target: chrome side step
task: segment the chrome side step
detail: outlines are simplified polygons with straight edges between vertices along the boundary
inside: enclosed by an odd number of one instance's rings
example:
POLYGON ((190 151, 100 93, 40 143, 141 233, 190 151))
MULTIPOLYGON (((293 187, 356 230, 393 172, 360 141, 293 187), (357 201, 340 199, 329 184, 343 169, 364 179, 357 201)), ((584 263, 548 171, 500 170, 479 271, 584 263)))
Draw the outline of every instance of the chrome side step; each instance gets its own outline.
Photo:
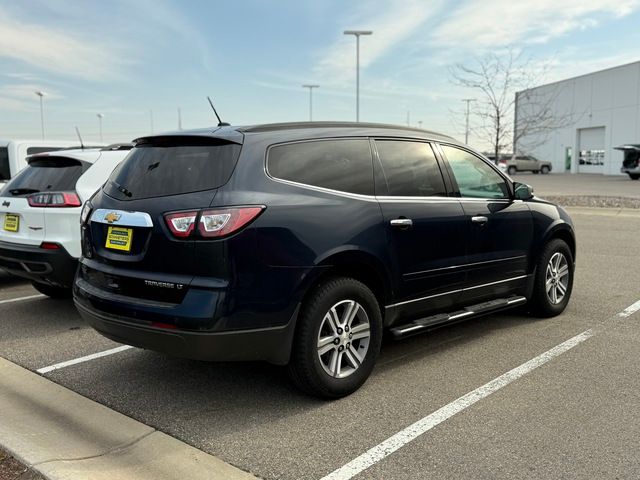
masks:
POLYGON ((389 329, 394 339, 400 339, 428 331, 448 323, 453 323, 478 316, 487 314, 526 303, 526 297, 522 296, 512 296, 512 297, 497 299, 469 306, 457 311, 450 313, 443 313, 419 319, 414 320, 410 323, 397 326, 389 329))

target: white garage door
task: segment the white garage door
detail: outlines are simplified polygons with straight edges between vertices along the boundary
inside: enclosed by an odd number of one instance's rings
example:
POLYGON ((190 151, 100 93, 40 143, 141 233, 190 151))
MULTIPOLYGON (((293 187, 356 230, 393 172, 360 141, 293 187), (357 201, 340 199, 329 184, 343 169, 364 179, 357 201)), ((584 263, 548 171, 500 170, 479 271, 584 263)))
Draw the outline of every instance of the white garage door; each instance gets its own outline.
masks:
POLYGON ((605 127, 598 127, 594 128, 580 129, 579 134, 578 165, 578 171, 585 173, 603 173, 604 169, 605 141, 605 127))

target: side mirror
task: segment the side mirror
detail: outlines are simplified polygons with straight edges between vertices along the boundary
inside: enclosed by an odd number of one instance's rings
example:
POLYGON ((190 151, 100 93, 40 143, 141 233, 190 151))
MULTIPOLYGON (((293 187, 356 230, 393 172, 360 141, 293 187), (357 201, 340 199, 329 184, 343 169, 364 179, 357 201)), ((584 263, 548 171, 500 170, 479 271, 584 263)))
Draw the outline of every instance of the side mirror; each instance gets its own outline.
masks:
POLYGON ((514 182, 514 195, 515 199, 526 200, 530 200, 533 196, 533 191, 534 193, 533 187, 529 186, 529 185, 518 182, 514 182))

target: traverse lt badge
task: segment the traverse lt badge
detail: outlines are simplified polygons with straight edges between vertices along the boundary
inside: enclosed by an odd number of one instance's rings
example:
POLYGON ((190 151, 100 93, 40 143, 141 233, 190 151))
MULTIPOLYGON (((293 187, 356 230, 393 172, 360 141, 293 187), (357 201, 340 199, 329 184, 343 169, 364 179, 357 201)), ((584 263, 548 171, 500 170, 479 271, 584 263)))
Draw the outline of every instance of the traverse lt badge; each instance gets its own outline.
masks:
POLYGON ((168 282, 164 282, 149 280, 144 280, 145 285, 155 287, 174 289, 180 290, 183 289, 184 285, 182 284, 177 284, 168 282))

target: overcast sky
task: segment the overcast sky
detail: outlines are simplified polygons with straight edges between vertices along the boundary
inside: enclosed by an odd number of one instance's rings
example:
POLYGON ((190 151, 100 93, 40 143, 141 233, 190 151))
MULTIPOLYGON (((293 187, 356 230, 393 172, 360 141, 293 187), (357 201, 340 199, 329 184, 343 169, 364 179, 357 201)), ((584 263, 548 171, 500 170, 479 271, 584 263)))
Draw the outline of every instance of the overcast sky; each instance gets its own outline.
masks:
POLYGON ((461 99, 468 94, 449 82, 448 67, 457 62, 467 63, 476 55, 513 46, 553 65, 548 80, 555 80, 640 60, 640 0, 510 0, 457 1, 379 0, 184 1, 156 0, 0 0, 0 138, 40 137, 39 103, 34 91, 43 89, 46 137, 64 139, 74 135, 73 127, 77 125, 87 140, 98 140, 98 112, 103 114, 104 141, 127 141, 152 130, 156 132, 177 129, 179 106, 184 129, 214 124, 205 96, 211 95, 223 120, 236 124, 308 120, 308 94, 300 84, 316 83, 321 86, 314 94, 314 120, 355 120, 355 38, 342 35, 344 29, 371 29, 375 34, 361 39, 361 120, 406 124, 409 110, 411 124, 463 137, 450 111, 462 109, 461 99))

